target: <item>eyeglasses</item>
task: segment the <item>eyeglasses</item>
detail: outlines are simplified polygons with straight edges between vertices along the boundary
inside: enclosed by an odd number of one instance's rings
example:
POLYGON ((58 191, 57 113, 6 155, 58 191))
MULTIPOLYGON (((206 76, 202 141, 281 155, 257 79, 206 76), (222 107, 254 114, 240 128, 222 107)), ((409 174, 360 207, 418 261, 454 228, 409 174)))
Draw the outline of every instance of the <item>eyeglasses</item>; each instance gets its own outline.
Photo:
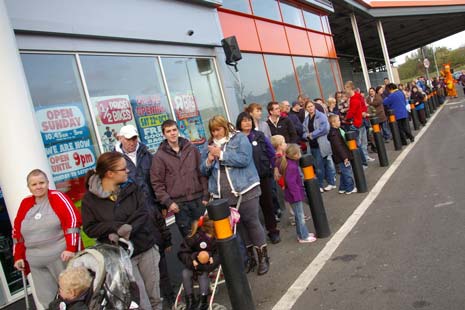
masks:
POLYGON ((112 171, 116 172, 119 171, 126 171, 129 169, 126 167, 119 169, 113 169, 112 171))

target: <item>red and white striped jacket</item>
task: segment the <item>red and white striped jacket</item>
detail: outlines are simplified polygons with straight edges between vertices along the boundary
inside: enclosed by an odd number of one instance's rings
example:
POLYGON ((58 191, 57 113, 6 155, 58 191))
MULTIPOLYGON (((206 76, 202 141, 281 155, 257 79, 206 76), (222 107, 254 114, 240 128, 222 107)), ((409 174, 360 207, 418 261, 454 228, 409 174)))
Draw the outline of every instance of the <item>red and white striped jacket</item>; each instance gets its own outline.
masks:
MULTIPOLYGON (((66 241, 66 251, 77 252, 79 248, 78 245, 81 242, 80 237, 80 228, 82 224, 81 215, 69 197, 63 193, 55 190, 48 190, 48 196, 50 204, 60 221, 66 241)), ((25 249, 24 240, 21 233, 21 225, 27 213, 35 204, 35 196, 28 196, 22 200, 14 222, 13 231, 12 235, 14 243, 13 253, 15 262, 20 259, 26 260, 25 255, 25 249)))

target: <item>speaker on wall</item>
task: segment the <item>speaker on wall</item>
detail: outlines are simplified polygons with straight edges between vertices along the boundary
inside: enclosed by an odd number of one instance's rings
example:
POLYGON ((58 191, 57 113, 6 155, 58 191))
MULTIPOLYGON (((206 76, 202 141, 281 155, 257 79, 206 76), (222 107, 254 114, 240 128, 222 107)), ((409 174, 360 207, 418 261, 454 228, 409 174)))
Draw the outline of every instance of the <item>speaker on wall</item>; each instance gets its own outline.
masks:
POLYGON ((221 42, 226 56, 226 62, 228 65, 233 64, 242 59, 241 53, 235 36, 231 36, 231 37, 224 38, 221 42))

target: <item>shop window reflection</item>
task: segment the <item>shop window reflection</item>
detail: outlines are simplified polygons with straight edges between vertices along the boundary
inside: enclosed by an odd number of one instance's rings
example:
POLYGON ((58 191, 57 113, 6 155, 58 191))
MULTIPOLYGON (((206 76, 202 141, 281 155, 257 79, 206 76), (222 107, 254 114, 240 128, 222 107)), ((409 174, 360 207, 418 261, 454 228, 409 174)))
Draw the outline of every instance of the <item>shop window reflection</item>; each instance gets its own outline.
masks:
POLYGON ((305 57, 298 57, 294 56, 293 58, 302 93, 311 98, 316 98, 321 96, 314 64, 313 58, 305 57))
POLYGON ((157 58, 150 57, 108 56, 86 55, 80 57, 90 97, 98 133, 102 144, 103 151, 111 151, 115 146, 117 142, 116 134, 123 125, 130 124, 136 126, 139 132, 139 139, 154 153, 164 138, 160 127, 163 121, 172 117, 157 58))
POLYGON ((291 102, 297 98, 298 94, 298 90, 294 72, 292 62, 290 56, 266 55, 265 56, 266 63, 272 86, 275 99, 277 101, 287 100, 291 102))
POLYGON ((194 144, 199 145, 203 144, 209 136, 208 125, 208 120, 215 115, 222 115, 226 116, 226 112, 222 98, 213 60, 209 58, 162 57, 162 63, 175 115, 182 135, 191 140, 194 144))
POLYGON ((321 86, 323 91, 323 93, 325 100, 329 97, 331 96, 332 97, 336 91, 336 87, 334 78, 333 73, 331 68, 330 59, 319 58, 315 58, 315 62, 317 67, 320 79, 321 86))
POLYGON ((335 59, 331 60, 330 61, 332 65, 333 71, 334 73, 337 86, 337 88, 339 91, 343 90, 343 87, 342 82, 340 77, 341 77, 337 60, 333 60, 335 59))
POLYGON ((222 7, 225 8, 236 11, 248 14, 252 13, 251 12, 248 0, 223 0, 223 2, 222 7))
POLYGON ((87 171, 95 167, 96 157, 96 140, 93 132, 89 114, 78 71, 75 56, 71 55, 45 54, 31 54, 23 53, 21 57, 38 122, 40 131, 53 176, 57 189, 67 193, 79 207, 80 200, 85 191, 84 180, 87 171))
POLYGON ((277 21, 281 21, 280 13, 278 5, 277 0, 252 0, 252 4, 253 14, 256 16, 258 16, 266 18, 277 21))
MULTIPOLYGON (((272 98, 264 65, 263 56, 259 54, 242 53, 242 59, 238 65, 239 72, 242 84, 244 97, 247 104, 254 103, 259 103, 263 108, 262 118, 266 119, 267 115, 266 108, 267 104, 272 98)), ((242 111, 244 107, 243 106, 240 90, 239 81, 235 78, 235 86, 237 98, 237 102, 241 105, 238 110, 242 111)), ((231 119, 235 119, 234 115, 231 119)))
POLYGON ((1 189, 0 190, 0 262, 3 273, 0 277, 5 276, 5 279, 8 286, 9 294, 13 295, 23 289, 22 282, 21 272, 14 268, 13 247, 13 241, 11 236, 12 230, 12 226, 10 222, 7 210, 1 189))
POLYGON ((323 30, 321 20, 319 15, 315 13, 308 11, 304 10, 304 15, 306 26, 306 28, 318 31, 323 32, 323 30))
POLYGON ((284 22, 290 24, 301 27, 305 27, 305 26, 301 9, 290 4, 288 4, 284 2, 280 2, 280 6, 284 22))

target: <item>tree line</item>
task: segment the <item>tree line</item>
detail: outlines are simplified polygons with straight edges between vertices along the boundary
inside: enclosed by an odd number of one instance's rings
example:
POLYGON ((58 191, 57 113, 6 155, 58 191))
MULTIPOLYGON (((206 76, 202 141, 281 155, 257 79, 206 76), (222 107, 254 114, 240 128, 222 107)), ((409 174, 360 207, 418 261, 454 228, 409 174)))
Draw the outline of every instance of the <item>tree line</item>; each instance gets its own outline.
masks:
MULTIPOLYGON (((409 81, 420 76, 426 76, 421 47, 407 57, 405 63, 399 66, 398 70, 401 81, 409 81)), ((443 70, 443 64, 449 63, 453 69, 457 70, 465 68, 465 46, 453 50, 445 47, 434 48, 437 65, 439 71, 443 70)), ((429 61, 430 65, 428 70, 430 78, 431 77, 437 76, 436 65, 433 55, 433 48, 428 46, 422 48, 424 55, 429 61)))

